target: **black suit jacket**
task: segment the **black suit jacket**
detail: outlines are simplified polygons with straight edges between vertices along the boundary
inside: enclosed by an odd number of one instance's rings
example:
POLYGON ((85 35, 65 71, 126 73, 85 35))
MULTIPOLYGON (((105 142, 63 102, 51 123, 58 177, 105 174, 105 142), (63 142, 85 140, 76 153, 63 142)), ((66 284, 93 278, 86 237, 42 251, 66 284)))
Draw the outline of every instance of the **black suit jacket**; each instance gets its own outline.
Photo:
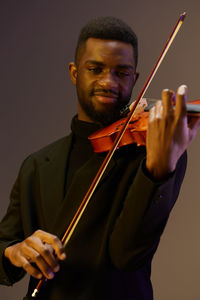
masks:
MULTIPOLYGON (((61 269, 51 281, 40 291, 38 299, 74 300, 123 299, 152 300, 153 294, 150 280, 151 266, 151 260, 156 250, 170 212, 177 198, 186 167, 186 153, 182 156, 177 165, 176 171, 164 182, 155 182, 149 178, 145 168, 145 148, 132 145, 120 149, 115 154, 88 205, 88 206, 66 248, 67 260, 61 263, 61 269)), ((13 267, 3 257, 4 250, 8 245, 24 239, 38 229, 51 232, 61 237, 66 229, 98 170, 104 158, 104 154, 94 154, 88 162, 77 171, 65 196, 64 187, 68 156, 72 139, 71 135, 50 145, 28 157, 23 164, 11 193, 11 201, 6 215, 0 225, 0 283, 9 285, 20 279, 24 273, 22 269, 13 267)), ((28 293, 26 299, 30 299, 30 295, 38 282, 31 277, 28 293)))

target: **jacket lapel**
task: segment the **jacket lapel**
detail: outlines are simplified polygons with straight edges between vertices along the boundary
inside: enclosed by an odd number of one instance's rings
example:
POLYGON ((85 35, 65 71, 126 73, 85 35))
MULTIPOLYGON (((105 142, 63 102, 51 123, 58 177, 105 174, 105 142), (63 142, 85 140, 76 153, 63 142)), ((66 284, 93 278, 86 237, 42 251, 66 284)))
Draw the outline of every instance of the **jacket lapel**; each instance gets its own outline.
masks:
POLYGON ((58 209, 63 201, 64 195, 65 173, 67 161, 71 145, 72 135, 70 135, 51 147, 50 151, 41 159, 37 159, 36 164, 36 172, 38 172, 36 178, 40 177, 38 183, 39 192, 39 196, 37 200, 38 209, 39 213, 40 223, 45 230, 51 231, 52 225, 54 222, 55 216, 58 209))
MULTIPOLYGON (((37 207, 39 218, 39 222, 44 230, 51 232, 62 238, 62 236, 73 217, 99 169, 104 159, 105 155, 93 154, 92 156, 75 174, 71 184, 66 193, 64 198, 64 190, 66 167, 72 140, 72 134, 70 136, 64 139, 54 147, 44 156, 36 161, 36 170, 39 180, 37 183, 38 196, 37 201, 37 207)), ((99 187, 110 173, 116 163, 114 159, 112 158, 106 169, 102 178, 97 187, 97 190, 99 187)))
MULTIPOLYGON (((82 201, 92 182, 98 171, 104 159, 101 155, 94 154, 88 162, 77 171, 67 192, 64 200, 59 209, 56 219, 53 231, 57 236, 62 237, 64 233, 69 225, 76 212, 82 201)), ((103 176, 96 189, 98 189, 103 182, 110 173, 110 172, 116 164, 114 159, 111 160, 103 176)), ((92 197, 89 201, 93 201, 92 197)))

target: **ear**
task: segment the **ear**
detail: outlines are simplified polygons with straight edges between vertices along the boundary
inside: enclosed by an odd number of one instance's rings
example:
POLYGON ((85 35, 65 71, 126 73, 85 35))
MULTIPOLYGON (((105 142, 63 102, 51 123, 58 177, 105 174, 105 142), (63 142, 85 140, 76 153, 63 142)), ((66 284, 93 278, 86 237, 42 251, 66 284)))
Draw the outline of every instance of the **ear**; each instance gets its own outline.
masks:
POLYGON ((74 85, 76 85, 77 75, 77 68, 75 64, 76 63, 71 62, 71 64, 70 62, 68 68, 70 76, 70 77, 74 85))
POLYGON ((134 86, 136 82, 139 77, 139 73, 137 72, 135 72, 134 75, 134 86))

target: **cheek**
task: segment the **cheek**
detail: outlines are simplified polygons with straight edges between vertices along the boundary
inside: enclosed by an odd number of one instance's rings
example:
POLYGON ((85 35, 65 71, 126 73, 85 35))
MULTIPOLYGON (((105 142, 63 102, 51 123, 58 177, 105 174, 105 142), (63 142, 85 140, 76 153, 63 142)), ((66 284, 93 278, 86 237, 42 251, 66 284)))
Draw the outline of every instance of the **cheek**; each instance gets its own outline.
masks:
POLYGON ((80 81, 78 78, 76 88, 77 89, 77 93, 79 98, 88 99, 91 95, 93 91, 93 89, 94 89, 92 84, 87 80, 85 80, 85 79, 81 77, 80 81))
POLYGON ((77 75, 77 85, 81 87, 80 88, 86 91, 87 89, 91 84, 91 79, 84 73, 80 73, 78 77, 77 75))
POLYGON ((131 95, 133 87, 133 86, 132 82, 128 81, 130 82, 127 82, 123 85, 122 90, 123 88, 123 93, 127 95, 131 95))

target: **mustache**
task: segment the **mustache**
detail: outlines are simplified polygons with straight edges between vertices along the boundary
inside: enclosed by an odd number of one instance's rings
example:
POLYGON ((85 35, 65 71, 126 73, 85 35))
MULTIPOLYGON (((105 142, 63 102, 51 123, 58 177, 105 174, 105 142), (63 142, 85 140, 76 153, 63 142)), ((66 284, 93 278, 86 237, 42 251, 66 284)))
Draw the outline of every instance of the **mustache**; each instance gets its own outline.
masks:
POLYGON ((113 96, 118 96, 119 98, 119 93, 115 91, 110 89, 108 90, 101 88, 97 88, 99 89, 92 90, 91 93, 92 96, 96 94, 96 93, 100 93, 110 96, 115 95, 113 96))

